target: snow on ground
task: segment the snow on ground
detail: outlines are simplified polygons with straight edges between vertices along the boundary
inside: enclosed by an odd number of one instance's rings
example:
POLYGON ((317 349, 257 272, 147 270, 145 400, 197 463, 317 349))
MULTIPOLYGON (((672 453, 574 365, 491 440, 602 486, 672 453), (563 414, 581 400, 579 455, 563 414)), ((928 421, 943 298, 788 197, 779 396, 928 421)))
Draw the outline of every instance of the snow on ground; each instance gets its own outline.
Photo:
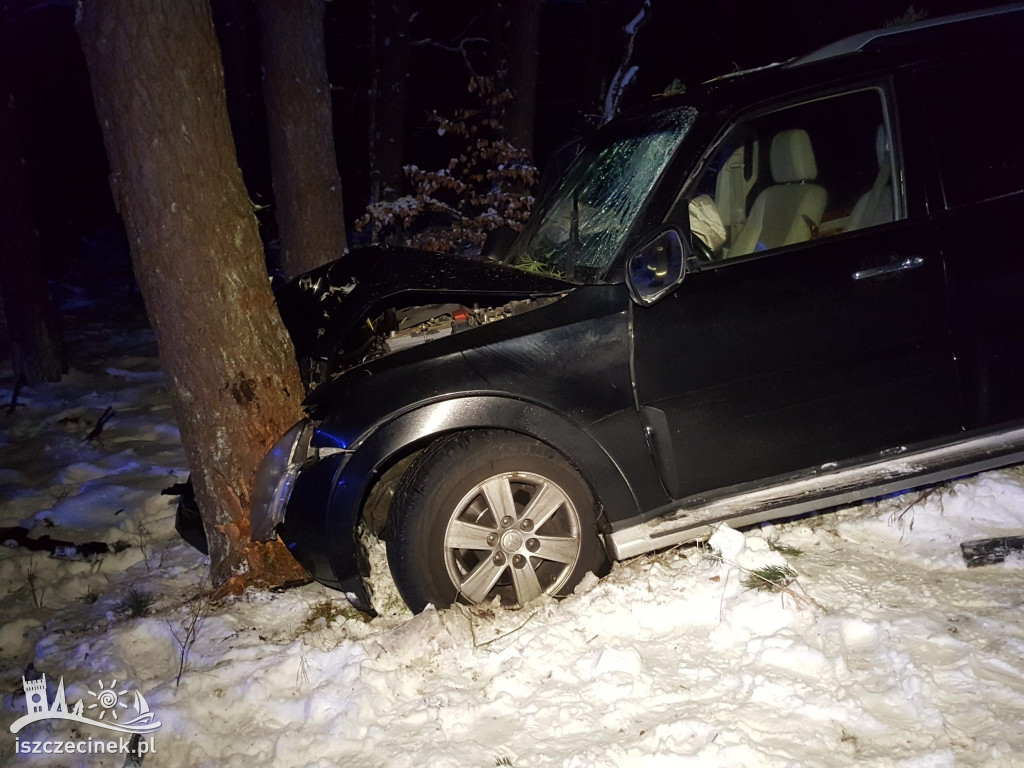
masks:
MULTIPOLYGON (((382 598, 383 616, 367 622, 337 594, 316 584, 282 593, 254 592, 219 607, 206 602, 205 561, 173 533, 173 500, 159 491, 186 478, 186 469, 148 329, 136 322, 112 332, 109 317, 82 315, 71 326, 74 371, 59 384, 22 389, 13 415, 0 414, 0 528, 30 527, 32 536, 111 545, 107 555, 58 557, 20 547, 0 548, 0 763, 14 765, 123 765, 124 757, 15 755, 10 723, 26 712, 20 677, 46 673, 51 689, 63 675, 70 706, 102 679, 142 690, 161 724, 143 764, 153 766, 647 766, 1024 766, 1024 597, 1021 560, 967 571, 957 546, 963 540, 1024 533, 1024 469, 1009 469, 789 523, 715 535, 716 548, 683 548, 619 565, 602 581, 587 579, 574 596, 512 612, 491 607, 457 608, 409 616, 393 593, 382 598), (786 591, 771 594, 746 587, 750 568, 787 563, 798 575, 786 591), (125 601, 131 587, 155 598, 148 615, 132 617, 125 601), (82 441, 108 406, 116 412, 96 440, 82 441)), ((104 737, 94 727, 53 720, 35 724, 18 735, 24 739, 104 737)), ((0 374, 0 404, 11 401, 10 370, 0 374)))

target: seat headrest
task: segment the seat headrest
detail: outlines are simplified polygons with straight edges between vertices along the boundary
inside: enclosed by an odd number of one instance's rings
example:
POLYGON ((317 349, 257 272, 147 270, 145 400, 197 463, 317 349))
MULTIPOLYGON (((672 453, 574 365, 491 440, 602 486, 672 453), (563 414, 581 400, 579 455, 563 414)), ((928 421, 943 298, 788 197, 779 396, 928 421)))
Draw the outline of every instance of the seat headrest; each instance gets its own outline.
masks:
POLYGON ((816 162, 808 133, 802 129, 781 130, 772 140, 770 151, 770 164, 773 180, 777 183, 812 181, 817 177, 816 162))

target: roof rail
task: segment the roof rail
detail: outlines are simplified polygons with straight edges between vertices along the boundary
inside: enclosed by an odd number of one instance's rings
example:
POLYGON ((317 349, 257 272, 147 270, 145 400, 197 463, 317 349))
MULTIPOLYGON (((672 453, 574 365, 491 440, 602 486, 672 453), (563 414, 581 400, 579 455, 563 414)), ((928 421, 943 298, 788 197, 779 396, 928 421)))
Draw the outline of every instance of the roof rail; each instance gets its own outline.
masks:
POLYGON ((968 20, 977 19, 1024 12, 1024 2, 1015 4, 945 16, 902 25, 863 32, 837 41, 787 63, 787 68, 824 60, 866 49, 876 42, 923 29, 943 26, 968 20))

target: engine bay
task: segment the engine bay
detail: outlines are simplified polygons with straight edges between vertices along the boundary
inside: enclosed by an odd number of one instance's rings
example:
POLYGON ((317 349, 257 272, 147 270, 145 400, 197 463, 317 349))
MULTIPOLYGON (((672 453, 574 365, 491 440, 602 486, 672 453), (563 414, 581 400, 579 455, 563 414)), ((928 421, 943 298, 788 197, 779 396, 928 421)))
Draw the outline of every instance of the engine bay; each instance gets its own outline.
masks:
POLYGON ((497 306, 464 305, 457 303, 438 303, 387 309, 375 317, 367 317, 353 338, 334 344, 328 353, 317 359, 309 360, 304 369, 311 389, 351 368, 383 356, 531 311, 559 300, 561 296, 514 300, 497 306))

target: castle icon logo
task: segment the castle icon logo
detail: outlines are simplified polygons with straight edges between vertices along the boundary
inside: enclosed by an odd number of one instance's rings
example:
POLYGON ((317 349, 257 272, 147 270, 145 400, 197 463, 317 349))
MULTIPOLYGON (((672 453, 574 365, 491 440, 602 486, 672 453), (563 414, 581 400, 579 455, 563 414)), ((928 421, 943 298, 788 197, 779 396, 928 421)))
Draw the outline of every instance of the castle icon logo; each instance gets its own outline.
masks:
POLYGON ((26 714, 14 722, 9 729, 14 735, 31 723, 48 719, 63 719, 98 726, 106 729, 129 734, 149 734, 161 727, 140 691, 124 689, 114 680, 107 684, 100 680, 88 690, 89 701, 79 700, 72 709, 67 706, 63 677, 61 678, 51 702, 48 695, 45 674, 39 680, 23 680, 26 714))

